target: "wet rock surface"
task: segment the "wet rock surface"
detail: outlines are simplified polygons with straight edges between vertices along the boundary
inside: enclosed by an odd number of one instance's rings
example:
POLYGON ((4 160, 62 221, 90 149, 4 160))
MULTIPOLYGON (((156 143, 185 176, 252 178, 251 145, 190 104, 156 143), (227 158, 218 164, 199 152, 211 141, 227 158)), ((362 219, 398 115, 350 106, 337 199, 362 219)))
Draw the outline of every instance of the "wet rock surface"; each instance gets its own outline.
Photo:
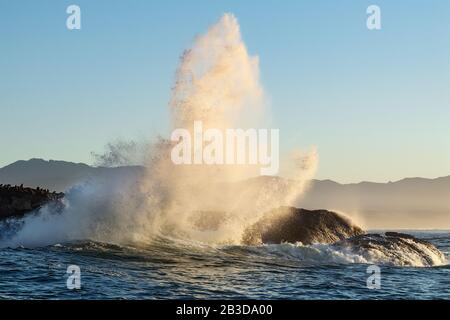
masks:
POLYGON ((340 240, 365 233, 361 228, 355 225, 347 218, 334 212, 325 210, 309 210, 290 207, 280 207, 280 208, 272 210, 265 214, 263 218, 245 231, 243 238, 244 244, 279 243, 285 242, 294 243, 300 242, 305 245, 316 243, 333 243, 340 240))
POLYGON ((352 237, 336 242, 333 246, 340 249, 348 250, 363 257, 369 261, 375 258, 383 260, 387 263, 398 265, 431 266, 445 263, 445 258, 442 252, 429 242, 415 237, 411 235, 397 232, 387 232, 383 234, 365 234, 352 237))
POLYGON ((21 218, 26 214, 38 209, 44 205, 49 203, 53 203, 57 204, 64 197, 63 193, 50 192, 50 191, 46 189, 22 187, 24 186, 0 185, 0 220, 3 220, 11 218, 21 218))
POLYGON ((324 244, 330 245, 330 250, 342 252, 355 256, 355 261, 370 263, 375 261, 385 264, 404 266, 433 266, 445 264, 446 259, 443 253, 431 243, 408 234, 393 232, 387 232, 383 234, 367 233, 344 216, 331 211, 323 210, 309 210, 290 207, 280 207, 265 214, 258 222, 246 229, 243 238, 243 243, 249 245, 289 243, 299 243, 303 245, 324 244))

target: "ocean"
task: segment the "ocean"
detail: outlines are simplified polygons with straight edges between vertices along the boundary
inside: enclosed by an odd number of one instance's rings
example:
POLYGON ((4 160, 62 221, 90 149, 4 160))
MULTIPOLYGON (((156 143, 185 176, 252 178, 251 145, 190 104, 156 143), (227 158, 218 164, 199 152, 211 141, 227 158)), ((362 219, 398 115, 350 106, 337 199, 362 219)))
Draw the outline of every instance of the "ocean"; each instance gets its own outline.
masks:
MULTIPOLYGON (((196 242, 162 237, 157 237, 150 242, 119 245, 89 241, 76 241, 32 248, 22 247, 0 247, 0 299, 450 299, 450 265, 446 264, 432 267, 399 266, 386 264, 376 260, 364 261, 348 253, 335 251, 326 245, 307 246, 288 244, 253 246, 229 245, 208 245, 196 242), (370 274, 366 269, 374 263, 380 267, 380 288, 369 289, 367 283, 370 274), (68 267, 74 265, 80 268, 80 289, 68 289, 67 282, 71 275, 67 273, 68 267)), ((450 249, 450 231, 406 231, 432 243, 443 252, 448 260, 450 249)))

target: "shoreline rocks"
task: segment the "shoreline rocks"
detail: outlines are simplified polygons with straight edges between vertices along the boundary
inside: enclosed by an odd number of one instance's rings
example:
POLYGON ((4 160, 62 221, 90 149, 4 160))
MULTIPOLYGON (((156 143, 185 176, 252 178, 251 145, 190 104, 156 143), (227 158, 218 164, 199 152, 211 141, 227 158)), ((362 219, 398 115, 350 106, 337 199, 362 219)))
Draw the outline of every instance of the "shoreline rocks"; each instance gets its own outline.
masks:
POLYGON ((47 203, 58 202, 64 197, 64 193, 51 192, 47 189, 23 187, 23 185, 17 186, 6 185, 0 184, 0 220, 3 220, 11 218, 20 218, 29 213, 40 208, 47 203))

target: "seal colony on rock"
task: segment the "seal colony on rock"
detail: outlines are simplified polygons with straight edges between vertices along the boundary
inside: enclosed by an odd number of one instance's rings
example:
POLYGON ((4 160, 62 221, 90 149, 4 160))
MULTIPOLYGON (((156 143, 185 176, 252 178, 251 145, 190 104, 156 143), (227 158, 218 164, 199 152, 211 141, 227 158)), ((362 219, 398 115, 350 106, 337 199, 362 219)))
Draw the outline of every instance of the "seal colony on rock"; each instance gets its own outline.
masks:
POLYGON ((0 220, 12 218, 20 218, 29 213, 49 203, 59 203, 64 196, 63 193, 50 192, 48 189, 23 187, 23 185, 17 186, 6 185, 0 184, 0 220))

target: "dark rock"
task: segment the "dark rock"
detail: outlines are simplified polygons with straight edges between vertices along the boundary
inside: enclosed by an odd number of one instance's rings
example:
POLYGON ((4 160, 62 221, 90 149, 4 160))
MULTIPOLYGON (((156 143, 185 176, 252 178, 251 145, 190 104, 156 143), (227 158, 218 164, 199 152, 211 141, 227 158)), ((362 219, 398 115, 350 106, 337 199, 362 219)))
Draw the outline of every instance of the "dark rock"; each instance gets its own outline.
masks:
POLYGON ((262 219, 244 231, 243 242, 249 245, 256 245, 264 243, 295 243, 300 242, 304 245, 309 245, 317 243, 330 244, 330 249, 355 256, 355 261, 406 266, 433 266, 445 263, 445 256, 433 244, 408 234, 393 232, 387 232, 383 234, 368 234, 345 217, 334 212, 323 210, 308 210, 289 207, 281 207, 265 214, 262 219))
POLYGON ((365 233, 362 229, 355 225, 347 218, 334 212, 323 210, 312 210, 300 209, 292 207, 282 207, 267 212, 262 219, 250 227, 244 232, 243 241, 246 244, 275 243, 289 242, 292 243, 300 242, 305 245, 316 243, 331 243, 365 233))
POLYGON ((386 232, 384 235, 380 234, 367 234, 359 235, 334 243, 333 247, 350 251, 363 257, 369 261, 376 258, 376 260, 396 265, 429 266, 438 265, 444 263, 445 259, 444 255, 432 244, 424 240, 419 239, 411 235, 394 232, 386 232))
POLYGON ((49 190, 38 188, 34 189, 21 186, 0 185, 0 220, 11 218, 18 218, 22 217, 26 214, 40 208, 44 205, 50 203, 59 203, 64 196, 63 193, 50 192, 49 190))

